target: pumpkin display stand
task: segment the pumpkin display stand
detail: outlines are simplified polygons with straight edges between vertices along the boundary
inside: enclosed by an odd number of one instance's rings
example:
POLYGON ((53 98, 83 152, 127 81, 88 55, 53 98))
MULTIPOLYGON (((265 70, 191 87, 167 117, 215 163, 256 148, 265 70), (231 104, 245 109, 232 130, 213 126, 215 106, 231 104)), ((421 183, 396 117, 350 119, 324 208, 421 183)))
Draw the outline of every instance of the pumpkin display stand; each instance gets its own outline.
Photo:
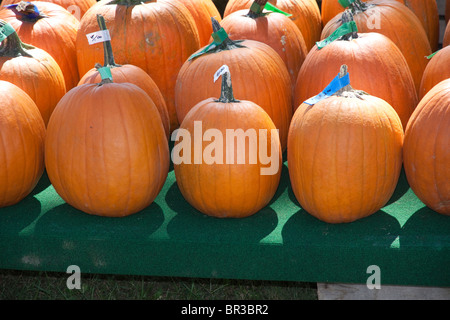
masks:
POLYGON ((285 154, 280 184, 272 201, 264 208, 250 217, 239 219, 225 219, 210 217, 198 212, 184 200, 177 185, 172 166, 162 191, 151 205, 138 213, 122 218, 110 218, 88 215, 66 204, 56 192, 45 173, 31 194, 18 204, 0 209, 0 269, 60 271, 65 272, 70 265, 78 265, 82 273, 194 277, 333 283, 366 283, 371 274, 367 272, 369 266, 376 265, 381 269, 381 285, 450 287, 449 263, 450 259, 450 219, 427 208, 415 195, 409 187, 404 172, 400 177, 396 190, 387 204, 373 215, 351 223, 331 224, 320 221, 303 210, 295 199, 290 184, 285 154))

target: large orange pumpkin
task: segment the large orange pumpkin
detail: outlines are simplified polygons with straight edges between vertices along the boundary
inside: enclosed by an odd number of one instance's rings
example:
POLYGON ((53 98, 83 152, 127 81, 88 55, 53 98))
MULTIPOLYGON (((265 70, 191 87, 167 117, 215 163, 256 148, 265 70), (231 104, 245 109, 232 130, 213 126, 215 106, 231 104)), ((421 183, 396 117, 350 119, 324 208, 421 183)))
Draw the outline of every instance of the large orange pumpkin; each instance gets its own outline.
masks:
MULTIPOLYGON (((320 14, 320 10, 316 0, 270 0, 269 2, 281 10, 292 15, 290 18, 297 26, 302 33, 308 50, 314 46, 315 42, 319 40, 322 27, 322 23, 320 14)), ((236 11, 250 8, 254 0, 229 0, 226 6, 223 14, 224 18, 231 13, 236 11)))
MULTIPOLYGON (((402 165, 402 153, 403 131, 400 119, 394 109, 382 99, 356 91, 347 86, 330 97, 311 106, 305 103, 301 104, 294 114, 289 131, 287 153, 290 179, 293 191, 302 208, 312 215, 323 221, 331 223, 351 222, 373 214, 385 205, 392 195, 397 184, 402 165)), ((342 78, 345 72, 339 74, 342 78)))
POLYGON ((23 1, 9 9, 0 11, 0 19, 1 19, 11 24, 23 42, 37 47, 47 52, 53 57, 60 67, 63 73, 67 91, 77 85, 79 78, 77 67, 76 53, 75 43, 79 22, 74 16, 65 9, 57 4, 41 1, 35 1, 31 3, 23 1), (35 11, 38 10, 39 14, 35 11))
MULTIPOLYGON (((251 101, 234 99, 229 73, 225 73, 222 77, 222 89, 220 98, 209 98, 198 103, 186 116, 180 126, 172 155, 176 180, 181 192, 186 200, 194 207, 203 213, 211 216, 223 218, 243 218, 254 214, 267 205, 273 197, 276 191, 280 180, 282 160, 281 148, 276 128, 269 116, 263 109, 251 101), (263 163, 260 154, 270 155, 271 163, 263 163), (203 139, 210 139, 214 137, 212 143, 203 142, 203 139), (198 124, 202 128, 199 134, 198 124), (211 134, 210 138, 203 138, 211 134), (268 172, 264 173, 265 168, 268 172)), ((212 74, 205 74, 204 76, 212 77, 212 74)))
MULTIPOLYGON (((224 64, 228 65, 230 71, 233 75, 236 96, 244 100, 249 100, 260 106, 268 113, 275 125, 280 130, 279 137, 284 151, 286 147, 287 133, 292 114, 292 88, 290 78, 286 66, 280 56, 268 45, 258 41, 250 40, 235 41, 230 39, 218 22, 214 21, 214 32, 223 31, 224 41, 212 50, 185 62, 180 70, 176 83, 175 94, 176 109, 179 122, 183 121, 187 113, 198 103, 208 98, 220 95, 220 84, 213 82, 211 77, 199 76, 199 74, 205 75, 212 74, 224 64)), ((207 48, 203 48, 194 54, 198 54, 207 48)))
MULTIPOLYGON (((424 29, 420 22, 413 12, 404 5, 396 1, 388 0, 374 0, 363 2, 356 0, 350 7, 353 12, 353 17, 360 33, 375 32, 380 33, 388 37, 396 44, 403 54, 410 68, 417 92, 419 91, 422 75, 428 61, 425 57, 432 53, 431 47, 424 29)), ((322 32, 322 39, 326 38, 340 26, 342 25, 341 17, 342 13, 336 16, 331 20, 325 26, 322 32)))
MULTIPOLYGON (((88 9, 97 3, 97 1, 95 0, 46 0, 46 2, 50 2, 59 5, 64 8, 70 12, 79 20, 81 19, 81 18, 88 9)), ((21 2, 21 0, 3 0, 1 4, 4 6, 9 4, 13 4, 21 2)))
POLYGON ((13 205, 24 199, 31 192, 38 182, 44 171, 44 154, 45 126, 39 111, 33 100, 21 89, 15 85, 6 81, 0 80, 0 99, 1 103, 0 114, 0 207, 13 205))
POLYGON ((349 67, 353 85, 359 89, 388 102, 399 115, 404 128, 411 114, 418 103, 418 99, 411 73, 405 58, 395 44, 388 38, 380 33, 371 33, 355 33, 339 39, 320 49, 316 45, 308 54, 299 72, 295 90, 294 100, 296 108, 304 101, 322 91, 339 68, 344 63, 349 67))
POLYGON ((267 44, 271 47, 278 53, 285 63, 292 81, 292 86, 294 86, 297 79, 298 72, 308 52, 302 33, 290 19, 281 13, 267 13, 262 10, 267 0, 260 0, 254 2, 257 6, 252 6, 249 10, 245 9, 236 11, 228 15, 222 20, 221 25, 232 39, 248 39, 262 42, 267 44), (261 5, 256 2, 261 1, 261 5))
POLYGON ((403 152, 405 173, 408 181, 411 188, 420 200, 434 211, 446 215, 450 215, 450 125, 450 79, 446 79, 434 86, 422 99, 411 117, 405 132, 405 136, 403 152))
POLYGON ((170 127, 173 131, 178 125, 174 102, 174 89, 177 75, 182 65, 192 53, 199 49, 199 37, 195 21, 187 8, 178 1, 156 0, 150 1, 102 0, 88 11, 81 20, 77 38, 77 53, 79 73, 84 75, 96 63, 103 60, 103 49, 101 44, 89 45, 86 35, 98 31, 97 14, 101 14, 107 23, 116 60, 120 64, 130 64, 140 67, 148 73, 158 86, 165 99, 170 119, 170 127))
MULTIPOLYGON (((111 44, 110 40, 103 42, 104 50, 104 63, 103 67, 109 66, 115 83, 131 83, 136 85, 145 91, 153 101, 158 109, 168 140, 170 136, 170 121, 164 97, 156 84, 150 76, 142 69, 136 66, 129 64, 122 65, 116 64, 111 44)), ((99 83, 101 80, 101 75, 98 69, 102 67, 99 63, 84 75, 80 80, 79 85, 89 83, 99 83)), ((101 30, 107 30, 103 16, 99 15, 98 16, 99 25, 101 30)))
POLYGON ((136 85, 128 83, 114 83, 103 79, 100 84, 85 84, 72 89, 60 101, 54 111, 48 124, 45 148, 45 160, 48 176, 57 193, 70 205, 89 214, 113 217, 122 217, 138 212, 152 203, 161 189, 167 176, 170 161, 168 142, 156 107, 148 95, 136 85))
POLYGON ((440 82, 450 77, 450 46, 447 46, 438 51, 431 59, 426 68, 424 72, 421 84, 420 90, 420 94, 419 99, 422 99, 425 95, 428 92, 436 85, 440 82))
MULTIPOLYGON (((0 80, 4 80, 12 83, 16 85, 27 93, 37 105, 45 124, 47 124, 50 116, 57 103, 66 94, 66 89, 63 74, 59 66, 50 54, 38 48, 22 43, 16 32, 12 32, 6 39, 4 39, 0 48, 0 80)), ((8 27, 5 22, 0 20, 0 28, 8 27)))
POLYGON ((213 17, 220 22, 222 18, 217 8, 212 0, 176 0, 183 3, 189 11, 194 19, 196 24, 199 35, 200 41, 200 46, 202 47, 208 44, 210 40, 211 33, 213 32, 210 18, 213 17))
POLYGON ((437 1, 435 0, 395 0, 405 4, 419 19, 421 23, 424 28, 426 33, 429 40, 432 51, 437 51, 439 44, 439 34, 440 30, 439 21, 439 15, 437 1))
POLYGON ((322 24, 325 25, 338 14, 343 12, 345 9, 339 2, 338 0, 322 0, 321 3, 321 14, 322 24))
MULTIPOLYGON (((394 0, 407 6, 417 16, 425 30, 426 33, 433 51, 437 50, 439 39, 439 15, 436 0, 394 0)), ((322 5, 321 10, 323 24, 325 25, 333 18, 340 13, 344 11, 344 7, 336 0, 322 0, 322 5)), ((364 1, 369 3, 371 1, 364 1)))

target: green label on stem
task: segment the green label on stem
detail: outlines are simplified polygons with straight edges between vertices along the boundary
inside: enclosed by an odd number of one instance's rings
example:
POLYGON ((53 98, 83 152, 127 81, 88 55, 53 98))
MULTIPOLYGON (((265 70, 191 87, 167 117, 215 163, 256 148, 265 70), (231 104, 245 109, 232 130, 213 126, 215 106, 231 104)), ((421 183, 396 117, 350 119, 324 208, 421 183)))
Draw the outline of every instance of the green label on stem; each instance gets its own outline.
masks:
POLYGON ((356 23, 354 21, 350 21, 346 23, 345 23, 336 30, 327 38, 321 41, 317 42, 316 43, 317 46, 319 50, 341 37, 350 33, 356 32, 358 31, 356 23))
POLYGON ((264 9, 271 12, 276 12, 284 15, 289 17, 293 15, 283 11, 275 6, 268 2, 266 3, 264 7, 255 2, 251 4, 250 11, 251 11, 257 14, 261 14, 263 10, 264 9))
POLYGON ((188 60, 191 60, 212 50, 218 46, 218 45, 222 44, 224 40, 228 38, 228 33, 227 35, 226 31, 222 28, 217 31, 212 33, 213 42, 208 45, 198 52, 191 55, 188 60))
POLYGON ((111 70, 109 66, 105 66, 97 69, 101 76, 102 80, 106 80, 108 79, 112 81, 112 77, 111 70))
POLYGON ((292 14, 287 13, 279 9, 273 5, 268 2, 267 2, 264 8, 265 9, 268 11, 270 11, 280 13, 284 15, 289 17, 293 15, 292 14))
POLYGON ((430 59, 440 51, 442 49, 440 49, 430 55, 425 58, 430 59))
POLYGON ((6 23, 6 24, 0 27, 0 42, 1 42, 5 39, 10 35, 14 33, 15 31, 15 29, 8 23, 6 23))
POLYGON ((354 2, 357 0, 338 0, 339 4, 342 4, 340 5, 344 8, 347 8, 349 6, 354 2))

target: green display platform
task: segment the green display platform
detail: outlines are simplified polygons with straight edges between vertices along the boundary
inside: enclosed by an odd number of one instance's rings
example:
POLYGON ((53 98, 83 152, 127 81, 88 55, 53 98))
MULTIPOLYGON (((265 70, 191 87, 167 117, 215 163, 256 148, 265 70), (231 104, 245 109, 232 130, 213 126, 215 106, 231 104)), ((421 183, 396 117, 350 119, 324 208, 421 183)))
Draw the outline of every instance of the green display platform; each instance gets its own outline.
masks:
POLYGON ((222 278, 313 282, 365 283, 371 274, 366 271, 371 264, 380 267, 382 284, 438 286, 450 286, 450 217, 441 215, 427 208, 411 191, 403 172, 396 190, 388 204, 374 215, 352 223, 335 225, 321 222, 301 209, 291 190, 286 161, 283 167, 281 183, 275 197, 268 206, 253 216, 242 219, 219 219, 205 216, 194 209, 184 200, 177 186, 173 170, 169 174, 163 189, 153 204, 139 213, 123 218, 107 218, 88 215, 71 207, 60 198, 45 174, 32 194, 17 205, 0 209, 0 268, 26 270, 66 271, 69 265, 79 265, 81 272, 110 274, 222 278))

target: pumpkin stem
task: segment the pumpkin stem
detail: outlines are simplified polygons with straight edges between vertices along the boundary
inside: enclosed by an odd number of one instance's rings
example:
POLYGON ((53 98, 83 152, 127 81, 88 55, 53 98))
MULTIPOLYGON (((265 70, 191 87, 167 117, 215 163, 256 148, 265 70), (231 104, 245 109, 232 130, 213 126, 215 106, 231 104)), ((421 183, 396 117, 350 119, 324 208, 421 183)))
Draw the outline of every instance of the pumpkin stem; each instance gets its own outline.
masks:
POLYGON ((369 9, 371 7, 375 5, 371 4, 370 5, 364 2, 361 2, 361 0, 355 0, 354 2, 350 4, 349 8, 352 12, 354 14, 361 13, 369 9))
MULTIPOLYGON (((344 24, 354 20, 352 11, 348 9, 346 9, 342 14, 341 18, 342 22, 342 24, 344 24)), ((355 31, 341 37, 341 40, 349 40, 358 38, 358 34, 357 31, 355 31)))
MULTIPOLYGON (((1 43, 0 48, 0 56, 5 57, 20 57, 18 56, 32 57, 32 55, 25 50, 36 48, 35 47, 27 44, 23 43, 15 31, 11 30, 13 32, 7 36, 1 43)), ((8 24, 4 21, 0 20, 0 28, 3 28, 8 24)))
MULTIPOLYGON (((121 65, 116 64, 114 58, 111 42, 112 41, 108 40, 103 42, 104 56, 104 66, 115 67, 120 67, 121 65)), ((97 14, 97 21, 99 26, 102 31, 108 30, 106 26, 105 20, 103 16, 101 14, 97 14)))
POLYGON ((33 22, 35 22, 40 19, 49 17, 44 14, 40 13, 39 8, 38 10, 37 6, 30 2, 24 1, 22 1, 17 4, 12 4, 4 6, 12 11, 13 11, 17 18, 18 19, 22 21, 33 22))
POLYGON ((227 66, 222 66, 224 67, 220 68, 218 72, 221 70, 223 70, 220 74, 221 78, 222 76, 221 83, 221 95, 219 99, 215 101, 218 102, 225 103, 236 102, 240 102, 234 98, 232 85, 231 80, 231 75, 229 70, 227 66))
MULTIPOLYGON (((337 91, 334 95, 347 98, 355 98, 364 99, 362 95, 368 95, 367 93, 361 90, 356 90, 349 84, 337 91)), ((348 66, 344 64, 340 67, 339 78, 341 78, 347 75, 348 73, 348 66)))
POLYGON ((266 15, 261 12, 263 11, 265 6, 268 1, 269 0, 255 0, 252 4, 246 16, 254 19, 266 15))
MULTIPOLYGON (((237 48, 241 48, 245 46, 238 44, 243 41, 241 40, 233 41, 227 35, 225 39, 221 41, 223 42, 216 48, 220 49, 216 51, 227 50, 229 50, 237 48)), ((222 28, 219 22, 213 17, 211 17, 213 32, 214 33, 218 32, 222 28)))
POLYGON ((113 0, 109 2, 108 1, 107 5, 120 5, 124 6, 129 7, 142 4, 142 3, 151 2, 155 2, 154 0, 152 1, 133 0, 113 0))

